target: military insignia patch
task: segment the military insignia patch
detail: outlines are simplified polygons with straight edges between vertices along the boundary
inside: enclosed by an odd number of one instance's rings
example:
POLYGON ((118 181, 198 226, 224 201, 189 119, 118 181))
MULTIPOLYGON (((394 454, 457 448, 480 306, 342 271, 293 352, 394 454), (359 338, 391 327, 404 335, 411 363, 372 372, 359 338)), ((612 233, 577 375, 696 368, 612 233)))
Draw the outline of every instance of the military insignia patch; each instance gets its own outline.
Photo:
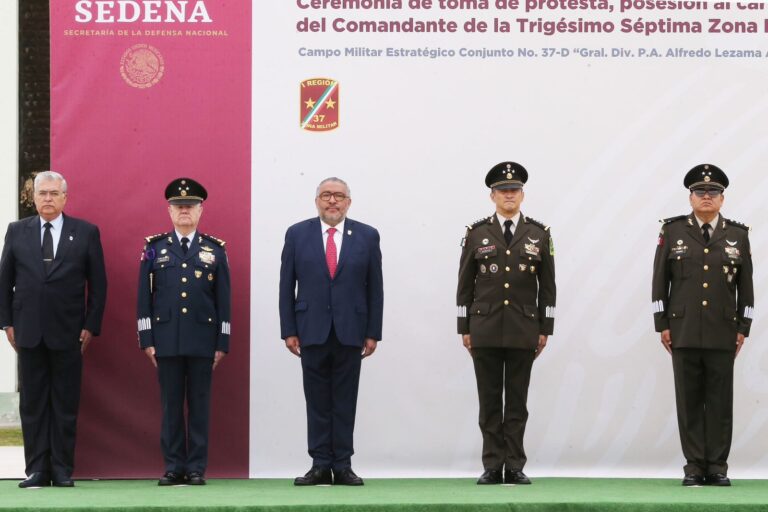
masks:
POLYGON ((740 256, 740 252, 738 248, 734 247, 725 247, 724 250, 728 257, 732 259, 739 258, 740 256))
POLYGON ((549 242, 549 246, 550 256, 553 256, 554 258, 555 253, 554 242, 553 244, 553 240, 550 236, 549 242))
POLYGON ((524 249, 526 254, 534 256, 538 256, 540 251, 539 247, 537 246, 538 245, 526 243, 528 244, 524 244, 524 249))
POLYGON ((213 253, 209 252, 199 252, 197 257, 201 260, 200 261, 206 264, 214 264, 215 260, 215 256, 213 253))
POLYGON ((213 248, 212 248, 208 246, 201 246, 201 249, 204 251, 209 252, 213 252, 213 248))
POLYGON ((325 78, 306 79, 300 83, 300 126, 303 130, 312 131, 330 131, 339 127, 339 84, 336 80, 325 78))
POLYGON ((214 279, 214 275, 211 273, 209 273, 208 276, 208 281, 213 281, 214 279))
POLYGON ((519 264, 519 270, 523 272, 527 270, 527 265, 525 264, 519 264))
POLYGON ((481 273, 484 274, 488 273, 487 272, 487 267, 483 264, 481 264, 479 268, 481 273))
POLYGON ((737 245, 738 241, 734 241, 732 242, 726 239, 727 244, 731 247, 735 247, 737 245))
POLYGON ((490 267, 490 272, 493 273, 497 273, 498 271, 498 265, 496 264, 491 264, 490 267))
POLYGON ((476 252, 480 255, 487 255, 492 253, 496 250, 496 246, 495 245, 492 245, 488 246, 479 247, 476 252))
POLYGON ((194 273, 196 278, 201 278, 203 273, 199 270, 195 270, 195 272, 194 273))

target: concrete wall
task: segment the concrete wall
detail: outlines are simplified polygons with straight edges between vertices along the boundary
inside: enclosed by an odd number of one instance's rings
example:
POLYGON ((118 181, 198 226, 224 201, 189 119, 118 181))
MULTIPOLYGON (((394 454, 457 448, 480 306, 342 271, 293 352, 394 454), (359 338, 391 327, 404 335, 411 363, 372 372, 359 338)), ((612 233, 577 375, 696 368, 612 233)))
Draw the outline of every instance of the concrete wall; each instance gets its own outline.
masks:
MULTIPOLYGON (((0 234, 0 246, 7 224, 17 218, 18 134, 18 7, 16 0, 0 1, 0 68, 6 71, 0 81, 0 151, 0 234)), ((0 334, 0 393, 13 392, 16 386, 16 361, 15 354, 6 341, 4 336, 0 334)))

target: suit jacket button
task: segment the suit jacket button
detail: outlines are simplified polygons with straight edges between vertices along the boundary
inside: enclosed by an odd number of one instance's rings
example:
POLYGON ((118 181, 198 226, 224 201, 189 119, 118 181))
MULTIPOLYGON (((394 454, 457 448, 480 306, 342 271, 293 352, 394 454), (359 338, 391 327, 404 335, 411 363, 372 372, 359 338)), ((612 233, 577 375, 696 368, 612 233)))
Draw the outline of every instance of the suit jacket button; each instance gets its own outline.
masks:
POLYGON ((510 271, 510 267, 506 266, 508 267, 505 267, 505 269, 508 273, 510 271))
POLYGON ((187 266, 187 263, 182 263, 182 268, 187 268, 188 264, 187 266))
POLYGON ((509 286, 509 283, 505 283, 504 286, 504 288, 509 288, 510 284, 509 286))
POLYGON ((708 248, 705 248, 704 251, 705 254, 708 254, 710 252, 708 248))
POLYGON ((512 253, 510 252, 512 251, 508 250, 506 252, 507 255, 509 255, 512 253))
POLYGON ((707 300, 703 300, 705 301, 702 301, 702 306, 706 307, 708 305, 708 301, 707 300))
POLYGON ((509 300, 505 300, 504 303, 505 307, 507 305, 509 305, 509 300))
POLYGON ((182 277, 181 282, 185 283, 187 282, 187 278, 186 277, 182 277))
POLYGON ((208 318, 209 323, 212 322, 212 318, 208 318))
POLYGON ((703 283, 703 288, 708 288, 708 283, 704 282, 706 283, 703 283))
POLYGON ((709 267, 708 265, 704 265, 703 270, 706 271, 710 268, 709 267))
POLYGON ((187 293, 186 292, 182 292, 181 295, 182 298, 186 298, 187 297, 187 293))
POLYGON ((185 314, 188 312, 187 308, 182 308, 182 313, 185 314))

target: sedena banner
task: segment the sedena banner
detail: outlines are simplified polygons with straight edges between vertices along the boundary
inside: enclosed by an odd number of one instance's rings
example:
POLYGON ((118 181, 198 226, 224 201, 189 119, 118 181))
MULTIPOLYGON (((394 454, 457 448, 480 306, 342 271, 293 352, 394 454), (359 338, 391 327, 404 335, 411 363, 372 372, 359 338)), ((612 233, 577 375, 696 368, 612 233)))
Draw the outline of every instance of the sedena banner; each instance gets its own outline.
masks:
POLYGON ((158 477, 164 470, 159 441, 161 410, 156 371, 138 347, 136 328, 137 278, 144 237, 173 230, 163 190, 174 178, 187 177, 200 181, 209 191, 199 230, 225 240, 232 278, 231 352, 214 372, 208 476, 246 477, 248 473, 249 341, 250 303, 251 63, 251 4, 224 0, 172 1, 112 1, 56 0, 51 3, 51 138, 52 168, 62 173, 70 183, 67 212, 99 225, 107 264, 109 290, 103 331, 86 353, 76 456, 77 478, 158 477))

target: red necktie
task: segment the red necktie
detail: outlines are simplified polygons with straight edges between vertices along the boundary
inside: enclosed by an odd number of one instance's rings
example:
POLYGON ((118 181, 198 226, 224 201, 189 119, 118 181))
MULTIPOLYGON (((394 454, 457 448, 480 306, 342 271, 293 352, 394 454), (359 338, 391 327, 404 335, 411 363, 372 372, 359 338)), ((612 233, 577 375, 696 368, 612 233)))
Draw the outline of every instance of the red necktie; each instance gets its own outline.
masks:
POLYGON ((334 234, 337 230, 334 228, 330 228, 327 230, 328 236, 326 247, 326 260, 329 272, 332 279, 334 278, 336 272, 337 266, 337 249, 334 238, 334 234))

